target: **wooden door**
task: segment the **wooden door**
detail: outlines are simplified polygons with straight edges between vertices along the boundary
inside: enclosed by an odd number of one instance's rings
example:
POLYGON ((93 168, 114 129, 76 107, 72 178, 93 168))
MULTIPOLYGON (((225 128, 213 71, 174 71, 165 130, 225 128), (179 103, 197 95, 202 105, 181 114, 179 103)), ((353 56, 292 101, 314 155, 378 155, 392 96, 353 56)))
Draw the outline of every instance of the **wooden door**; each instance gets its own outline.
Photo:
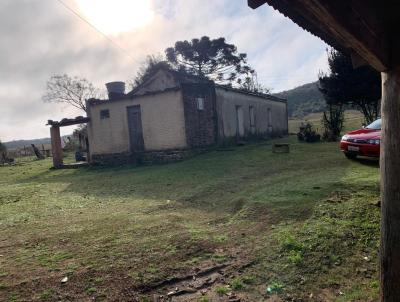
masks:
POLYGON ((141 115, 141 109, 140 105, 137 105, 133 106, 127 107, 128 121, 129 132, 130 144, 130 151, 133 152, 137 152, 144 151, 144 143, 142 126, 141 115))
POLYGON ((244 119, 242 106, 236 106, 236 135, 239 137, 243 137, 244 135, 244 119))

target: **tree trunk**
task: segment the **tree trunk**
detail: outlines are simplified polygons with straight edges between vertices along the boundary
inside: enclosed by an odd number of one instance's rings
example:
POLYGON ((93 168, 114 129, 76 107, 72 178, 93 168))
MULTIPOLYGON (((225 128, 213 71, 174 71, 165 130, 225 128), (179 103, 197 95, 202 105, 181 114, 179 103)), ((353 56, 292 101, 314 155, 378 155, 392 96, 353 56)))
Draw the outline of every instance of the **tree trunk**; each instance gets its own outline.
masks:
POLYGON ((392 302, 399 301, 400 293, 400 133, 400 70, 392 70, 387 72, 382 73, 382 103, 381 107, 382 121, 382 137, 380 159, 381 185, 381 248, 380 252, 381 276, 381 302, 392 302))

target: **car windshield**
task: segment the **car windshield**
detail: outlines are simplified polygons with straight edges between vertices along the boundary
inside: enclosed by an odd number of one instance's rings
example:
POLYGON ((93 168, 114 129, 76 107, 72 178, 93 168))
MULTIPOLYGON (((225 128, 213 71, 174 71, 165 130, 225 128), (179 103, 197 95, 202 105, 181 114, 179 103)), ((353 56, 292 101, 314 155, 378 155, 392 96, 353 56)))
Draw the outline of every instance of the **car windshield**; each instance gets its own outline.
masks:
POLYGON ((377 120, 373 122, 364 128, 369 129, 380 130, 381 128, 381 119, 377 119, 377 120))

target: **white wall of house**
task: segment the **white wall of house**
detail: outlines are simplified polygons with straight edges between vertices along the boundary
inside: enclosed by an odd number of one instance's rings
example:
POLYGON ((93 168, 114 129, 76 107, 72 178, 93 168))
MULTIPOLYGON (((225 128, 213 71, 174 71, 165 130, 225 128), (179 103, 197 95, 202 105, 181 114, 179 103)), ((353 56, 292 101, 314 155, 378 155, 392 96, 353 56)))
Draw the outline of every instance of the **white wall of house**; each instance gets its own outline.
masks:
POLYGON ((218 127, 219 137, 223 138, 236 137, 239 132, 239 136, 248 136, 251 134, 256 134, 261 135, 270 133, 273 134, 287 134, 288 128, 288 122, 286 102, 282 102, 255 95, 248 94, 239 92, 235 90, 220 87, 216 87, 216 105, 218 117, 218 127))
POLYGON ((178 149, 186 147, 186 140, 184 114, 182 96, 180 90, 175 90, 146 95, 137 96, 132 99, 128 99, 111 101, 107 100, 103 103, 89 106, 89 110, 88 115, 91 119, 88 125, 88 135, 91 155, 123 153, 130 151, 130 144, 128 123, 127 110, 128 106, 141 105, 141 114, 145 151, 158 150, 178 149), (100 110, 109 110, 109 118, 100 118, 100 110))

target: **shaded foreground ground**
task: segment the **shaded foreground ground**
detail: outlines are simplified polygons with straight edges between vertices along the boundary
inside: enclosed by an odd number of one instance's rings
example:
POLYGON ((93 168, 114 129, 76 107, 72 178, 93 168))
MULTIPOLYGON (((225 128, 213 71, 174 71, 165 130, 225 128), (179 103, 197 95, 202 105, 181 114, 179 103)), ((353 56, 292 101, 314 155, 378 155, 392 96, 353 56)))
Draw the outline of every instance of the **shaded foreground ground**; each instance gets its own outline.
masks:
POLYGON ((50 160, 24 162, 12 167, 0 167, 0 301, 149 301, 166 300, 168 292, 172 301, 263 301, 376 301, 378 289, 377 261, 379 208, 373 204, 379 199, 377 162, 346 160, 334 143, 300 144, 290 137, 291 149, 290 154, 272 154, 270 142, 203 154, 187 161, 163 166, 111 168, 85 168, 77 170, 50 171, 50 160))

